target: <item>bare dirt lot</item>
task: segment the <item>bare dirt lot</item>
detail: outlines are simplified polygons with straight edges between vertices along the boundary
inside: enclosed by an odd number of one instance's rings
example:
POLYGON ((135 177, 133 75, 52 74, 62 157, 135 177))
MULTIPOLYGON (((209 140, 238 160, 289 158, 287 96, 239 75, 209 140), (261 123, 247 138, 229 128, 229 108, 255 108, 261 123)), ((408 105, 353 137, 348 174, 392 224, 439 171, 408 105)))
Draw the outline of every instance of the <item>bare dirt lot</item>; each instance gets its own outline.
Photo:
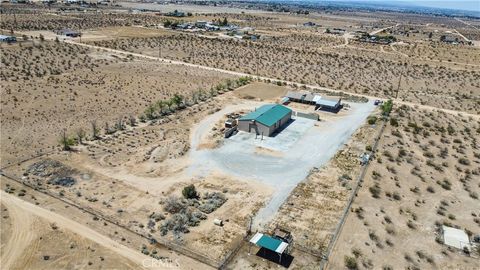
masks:
POLYGON ((50 42, 45 42, 32 46, 10 46, 3 50, 2 59, 4 65, 12 67, 11 69, 2 69, 3 85, 1 93, 1 113, 2 135, 1 139, 2 165, 6 165, 8 161, 27 157, 39 151, 47 151, 58 144, 61 133, 65 128, 68 136, 74 136, 80 128, 86 132, 91 129, 91 121, 96 121, 99 129, 107 129, 107 124, 111 129, 119 119, 127 119, 132 116, 137 117, 152 103, 171 97, 175 93, 189 97, 194 92, 202 89, 206 91, 229 78, 227 75, 197 69, 193 69, 151 61, 126 58, 102 52, 98 52, 69 44, 50 42))
POLYGON ((457 117, 433 111, 429 112, 409 107, 400 107, 396 111, 381 140, 375 159, 367 172, 367 176, 359 192, 333 254, 329 267, 333 269, 344 267, 345 255, 355 259, 359 267, 372 268, 390 267, 432 269, 470 269, 478 259, 468 257, 461 251, 450 249, 435 240, 441 239, 439 229, 441 225, 455 226, 473 232, 478 232, 479 226, 478 195, 480 191, 478 138, 480 123, 472 119, 457 117))

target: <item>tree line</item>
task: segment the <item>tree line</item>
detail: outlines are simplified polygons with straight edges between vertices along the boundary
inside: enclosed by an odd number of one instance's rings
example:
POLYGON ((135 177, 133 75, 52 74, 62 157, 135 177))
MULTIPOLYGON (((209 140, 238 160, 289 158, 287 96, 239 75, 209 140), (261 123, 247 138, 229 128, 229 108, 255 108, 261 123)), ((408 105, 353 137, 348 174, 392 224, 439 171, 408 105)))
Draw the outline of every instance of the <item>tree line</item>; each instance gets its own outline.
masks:
MULTIPOLYGON (((199 103, 200 102, 204 102, 220 94, 231 91, 252 81, 252 77, 241 77, 235 80, 228 79, 224 83, 220 83, 206 91, 202 89, 195 91, 188 96, 184 96, 180 94, 176 93, 168 99, 159 100, 148 105, 142 114, 138 116, 138 121, 142 122, 153 121, 199 103)), ((73 135, 68 135, 66 129, 63 130, 60 137, 60 144, 63 150, 67 151, 71 150, 71 147, 77 144, 82 144, 87 138, 87 132, 82 128, 78 128, 73 135)), ((104 134, 108 135, 126 129, 127 124, 133 127, 137 125, 137 117, 130 115, 126 121, 124 116, 117 119, 115 123, 112 125, 105 121, 104 130, 104 134)), ((100 127, 95 119, 90 122, 90 140, 96 140, 101 138, 100 133, 100 127)))

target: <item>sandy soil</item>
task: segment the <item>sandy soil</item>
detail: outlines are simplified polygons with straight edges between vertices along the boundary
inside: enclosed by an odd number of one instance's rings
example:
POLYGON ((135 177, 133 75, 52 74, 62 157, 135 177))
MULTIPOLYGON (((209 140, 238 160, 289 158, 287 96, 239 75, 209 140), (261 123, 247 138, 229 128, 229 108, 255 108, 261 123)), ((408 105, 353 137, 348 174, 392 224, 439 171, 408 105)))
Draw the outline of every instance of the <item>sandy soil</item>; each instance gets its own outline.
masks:
POLYGON ((61 133, 64 128, 69 136, 74 136, 80 128, 89 133, 91 121, 96 120, 99 129, 103 130, 107 124, 112 128, 119 119, 127 119, 131 116, 137 117, 153 102, 168 98, 176 93, 189 97, 192 92, 201 89, 208 89, 230 77, 229 76, 212 72, 145 60, 135 60, 115 57, 107 53, 97 52, 73 45, 63 43, 45 42, 45 44, 29 49, 25 47, 11 47, 4 51, 4 58, 13 63, 21 61, 22 65, 30 67, 28 69, 7 71, 2 69, 2 73, 9 79, 4 81, 1 93, 2 106, 1 113, 2 134, 1 139, 2 165, 30 156, 39 151, 47 151, 57 145, 61 133), (47 67, 37 67, 42 62, 53 63, 47 67), (34 72, 38 73, 36 77, 29 79, 25 76, 34 72), (76 52, 80 52, 72 58, 68 56, 76 52), (18 75, 16 79, 11 74, 18 75))
POLYGON ((433 111, 428 112, 405 106, 397 109, 393 117, 398 121, 398 127, 390 125, 386 128, 374 161, 367 171, 367 176, 356 198, 330 261, 329 269, 337 269, 344 266, 344 256, 354 257, 359 267, 374 268, 390 266, 395 268, 448 269, 469 269, 474 266, 477 259, 466 256, 460 251, 449 248, 435 241, 439 234, 438 229, 440 225, 458 226, 474 233, 478 232, 478 221, 479 167, 478 142, 479 122, 472 119, 453 116, 433 111))
POLYGON ((136 251, 130 249, 82 225, 67 219, 60 215, 24 201, 2 191, 1 195, 2 209, 2 230, 10 230, 10 234, 2 239, 2 266, 6 269, 40 269, 67 268, 75 266, 83 268, 90 267, 101 269, 105 267, 110 268, 136 269, 143 268, 143 263, 148 257, 136 251))

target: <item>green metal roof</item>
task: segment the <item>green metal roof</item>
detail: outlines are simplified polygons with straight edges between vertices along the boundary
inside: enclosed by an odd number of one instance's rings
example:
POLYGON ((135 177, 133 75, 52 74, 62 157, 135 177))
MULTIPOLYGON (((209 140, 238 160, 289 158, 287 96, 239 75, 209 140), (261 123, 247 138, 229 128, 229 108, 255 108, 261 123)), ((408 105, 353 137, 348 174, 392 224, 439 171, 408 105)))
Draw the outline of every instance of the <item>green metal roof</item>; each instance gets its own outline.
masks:
POLYGON ((254 111, 240 118, 239 120, 254 120, 259 122, 267 126, 271 126, 281 119, 286 115, 292 111, 288 108, 282 105, 276 104, 267 104, 258 108, 254 111))
POLYGON ((261 247, 263 247, 273 251, 276 251, 278 247, 282 244, 282 241, 265 235, 263 235, 257 242, 256 244, 261 247))

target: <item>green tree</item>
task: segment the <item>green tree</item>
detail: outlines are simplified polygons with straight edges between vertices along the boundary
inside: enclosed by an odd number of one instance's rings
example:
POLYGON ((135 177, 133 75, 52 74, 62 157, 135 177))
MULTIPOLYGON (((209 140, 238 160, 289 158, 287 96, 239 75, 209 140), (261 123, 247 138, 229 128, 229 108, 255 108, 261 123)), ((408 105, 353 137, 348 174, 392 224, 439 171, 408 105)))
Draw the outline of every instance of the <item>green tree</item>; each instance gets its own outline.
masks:
POLYGON ((383 115, 385 116, 389 116, 389 115, 392 110, 393 106, 393 101, 391 100, 387 100, 389 101, 384 102, 381 107, 382 109, 383 115))
POLYGON ((155 103, 157 104, 155 104, 158 109, 161 115, 162 113, 163 115, 163 110, 165 106, 165 102, 161 100, 160 100, 155 103))
POLYGON ((173 104, 173 102, 171 99, 169 100, 164 101, 164 104, 167 105, 169 111, 171 111, 171 108, 173 104))
POLYGON ((154 119, 154 117, 155 107, 153 105, 149 105, 145 111, 145 116, 146 116, 148 120, 150 120, 154 119))
POLYGON ((75 139, 68 137, 66 133, 66 130, 64 129, 62 134, 61 137, 60 142, 64 151, 70 151, 72 146, 75 144, 75 139))
POLYGON ((186 186, 182 191, 182 195, 187 199, 191 199, 198 198, 198 194, 194 185, 193 184, 186 186))
POLYGON ((184 97, 183 96, 176 93, 171 99, 171 100, 173 104, 174 105, 178 108, 179 107, 183 104, 184 97))

